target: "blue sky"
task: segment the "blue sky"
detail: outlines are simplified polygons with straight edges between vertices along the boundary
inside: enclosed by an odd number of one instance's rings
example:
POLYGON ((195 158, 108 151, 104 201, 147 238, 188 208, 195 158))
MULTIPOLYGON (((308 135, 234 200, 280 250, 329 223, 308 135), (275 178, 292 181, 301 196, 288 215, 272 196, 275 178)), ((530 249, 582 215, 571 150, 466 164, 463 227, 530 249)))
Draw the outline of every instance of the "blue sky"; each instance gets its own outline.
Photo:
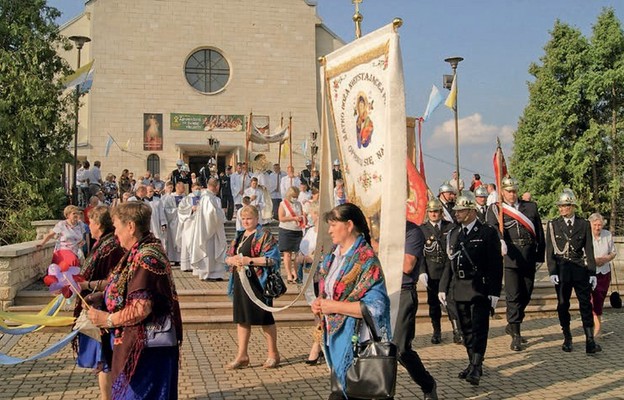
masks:
MULTIPOLYGON (((422 116, 433 83, 446 95, 447 91, 441 85, 442 75, 451 73, 450 66, 443 60, 450 56, 462 56, 465 60, 458 66, 461 175, 468 185, 473 172, 480 172, 485 181, 493 180, 491 160, 495 147, 495 137, 500 136, 507 159, 511 156, 512 134, 528 100, 527 83, 531 78, 527 71, 531 62, 539 62, 544 46, 550 38, 549 33, 557 19, 581 30, 584 35, 590 37, 592 26, 604 7, 613 7, 620 21, 624 21, 624 3, 619 0, 364 0, 359 7, 364 17, 362 27, 364 35, 390 22, 395 17, 403 18, 404 23, 400 31, 404 68, 407 114, 411 116, 422 116)), ((451 110, 441 105, 424 125, 423 144, 428 185, 435 191, 442 181, 449 178, 454 169, 454 124, 451 110)), ((354 39, 354 27, 351 17, 355 11, 351 0, 318 0, 317 12, 327 26, 346 42, 354 39)), ((49 4, 64 12, 58 23, 63 23, 79 14, 85 5, 83 0, 50 0, 49 4)))

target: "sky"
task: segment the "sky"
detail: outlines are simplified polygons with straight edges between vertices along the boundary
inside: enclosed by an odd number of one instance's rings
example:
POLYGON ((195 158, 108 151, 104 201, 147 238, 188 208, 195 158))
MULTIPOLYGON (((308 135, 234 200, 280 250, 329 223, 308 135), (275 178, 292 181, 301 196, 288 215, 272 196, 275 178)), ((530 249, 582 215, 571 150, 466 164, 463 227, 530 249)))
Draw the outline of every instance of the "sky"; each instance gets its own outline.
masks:
MULTIPOLYGON (((423 115, 433 83, 446 98, 448 91, 442 87, 442 74, 452 74, 451 66, 443 60, 454 55, 465 58, 457 67, 458 81, 458 98, 460 174, 468 187, 473 173, 480 173, 483 181, 493 181, 492 156, 496 147, 496 137, 500 138, 507 160, 512 156, 513 133, 528 101, 528 83, 532 78, 527 71, 531 63, 539 63, 544 53, 543 48, 550 38, 550 32, 557 19, 578 29, 589 39, 598 16, 606 6, 613 8, 620 21, 624 21, 624 2, 619 0, 363 0, 360 7, 363 35, 390 23, 396 17, 403 19, 403 26, 399 29, 403 62, 407 115, 415 118, 423 115)), ((427 182, 434 192, 443 181, 449 179, 455 167, 454 112, 441 104, 423 125, 423 146, 427 182)), ((354 25, 351 18, 355 10, 351 0, 317 0, 317 13, 327 27, 346 42, 354 40, 354 25)), ((78 15, 84 8, 84 0, 49 0, 48 4, 59 9, 63 14, 57 22, 61 24, 78 15)))

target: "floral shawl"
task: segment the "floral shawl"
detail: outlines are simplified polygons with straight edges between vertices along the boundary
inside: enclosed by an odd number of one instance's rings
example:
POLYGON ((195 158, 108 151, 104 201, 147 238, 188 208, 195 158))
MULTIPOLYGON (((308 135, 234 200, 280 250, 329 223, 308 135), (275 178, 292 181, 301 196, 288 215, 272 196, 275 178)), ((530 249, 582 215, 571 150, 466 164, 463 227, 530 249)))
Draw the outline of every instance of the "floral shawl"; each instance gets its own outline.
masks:
MULTIPOLYGON (((344 263, 338 273, 333 292, 333 300, 354 302, 361 301, 366 305, 375 323, 377 332, 386 340, 391 340, 390 319, 390 303, 387 293, 384 276, 380 263, 371 246, 360 236, 345 256, 344 263)), ((353 362, 353 351, 352 338, 360 332, 356 332, 358 319, 340 314, 330 314, 324 316, 325 344, 325 352, 328 363, 343 388, 345 387, 345 378, 347 370, 353 362)), ((334 260, 335 246, 325 258, 320 269, 321 280, 319 290, 321 294, 325 293, 325 279, 334 260)))
MULTIPOLYGON (((258 225, 251 244, 251 257, 266 257, 273 260, 272 270, 279 273, 280 267, 281 256, 278 248, 277 241, 270 231, 266 230, 260 225, 258 225)), ((236 237, 232 242, 227 252, 228 257, 236 255, 236 250, 241 239, 243 237, 244 231, 237 233, 236 237)), ((259 267, 254 269, 262 287, 264 288, 269 272, 268 268, 259 267)), ((231 274, 229 279, 228 288, 228 296, 232 297, 233 293, 233 274, 231 274)), ((229 272, 231 272, 230 266, 227 266, 229 272)))
POLYGON ((160 241, 151 234, 145 234, 127 253, 110 275, 105 294, 105 303, 109 312, 115 312, 122 309, 133 300, 144 299, 152 300, 152 312, 147 318, 135 325, 115 328, 114 333, 114 344, 112 368, 112 379, 114 383, 114 390, 125 387, 130 381, 133 375, 140 356, 145 346, 145 323, 150 322, 161 321, 168 316, 172 317, 172 322, 175 327, 179 345, 182 341, 182 324, 177 294, 171 271, 171 267, 160 241), (124 377, 123 382, 117 377, 124 377))

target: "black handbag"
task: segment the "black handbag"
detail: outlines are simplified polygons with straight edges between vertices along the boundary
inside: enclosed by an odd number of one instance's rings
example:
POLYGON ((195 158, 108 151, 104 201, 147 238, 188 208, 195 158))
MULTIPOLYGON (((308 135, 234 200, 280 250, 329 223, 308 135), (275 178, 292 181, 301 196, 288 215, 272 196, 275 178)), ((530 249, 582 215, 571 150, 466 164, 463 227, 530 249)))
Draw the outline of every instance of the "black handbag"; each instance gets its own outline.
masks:
MULTIPOLYGON (((286 293, 287 287, 282 278, 278 270, 272 269, 269 271, 263 293, 265 297, 272 298, 277 298, 286 293)), ((268 257, 267 259, 266 265, 269 266, 268 257)))
MULTIPOLYGON (((360 302, 364 322, 368 328, 372 339, 354 346, 354 359, 346 374, 346 387, 344 391, 348 397, 352 397, 364 399, 386 399, 394 397, 396 384, 397 370, 397 346, 391 342, 383 342, 377 333, 371 316, 364 303, 360 302)), ((331 391, 343 393, 334 373, 331 373, 331 391)), ((358 333, 361 321, 357 323, 356 331, 358 333)))
POLYGON ((619 293, 618 289, 618 282, 614 264, 612 264, 612 271, 615 282, 615 290, 611 293, 609 298, 611 306, 614 308, 618 309, 622 308, 622 300, 619 293))

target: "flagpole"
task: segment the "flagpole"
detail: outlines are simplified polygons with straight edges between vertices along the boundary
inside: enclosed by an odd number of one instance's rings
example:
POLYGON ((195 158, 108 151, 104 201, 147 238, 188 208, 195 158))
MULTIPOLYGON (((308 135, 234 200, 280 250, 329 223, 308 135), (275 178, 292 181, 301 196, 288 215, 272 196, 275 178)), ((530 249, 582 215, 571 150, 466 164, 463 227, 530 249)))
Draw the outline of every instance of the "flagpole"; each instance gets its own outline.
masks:
POLYGON ((361 23, 363 19, 363 15, 359 12, 359 5, 364 0, 352 0, 352 2, 355 6, 355 12, 352 18, 354 22, 355 26, 355 38, 358 39, 361 37, 361 23))
POLYGON ((293 166, 293 159, 292 150, 293 146, 292 141, 292 114, 290 114, 289 119, 289 156, 290 166, 293 166))
POLYGON ((497 136, 497 170, 498 168, 497 175, 497 182, 496 182, 498 193, 498 202, 499 204, 498 211, 499 230, 503 235, 504 231, 503 210, 502 193, 501 183, 502 181, 502 150, 499 138, 497 136))
MULTIPOLYGON (((281 161, 282 143, 284 142, 280 141, 279 143, 278 154, 278 163, 280 167, 280 171, 281 169, 281 161)), ((280 128, 284 127, 283 126, 283 115, 282 113, 280 120, 280 128)))
POLYGON ((243 175, 242 183, 242 187, 244 190, 245 181, 245 177, 249 172, 249 141, 253 114, 251 111, 249 115, 249 120, 247 126, 246 138, 245 149, 245 163, 247 168, 247 172, 243 175))

